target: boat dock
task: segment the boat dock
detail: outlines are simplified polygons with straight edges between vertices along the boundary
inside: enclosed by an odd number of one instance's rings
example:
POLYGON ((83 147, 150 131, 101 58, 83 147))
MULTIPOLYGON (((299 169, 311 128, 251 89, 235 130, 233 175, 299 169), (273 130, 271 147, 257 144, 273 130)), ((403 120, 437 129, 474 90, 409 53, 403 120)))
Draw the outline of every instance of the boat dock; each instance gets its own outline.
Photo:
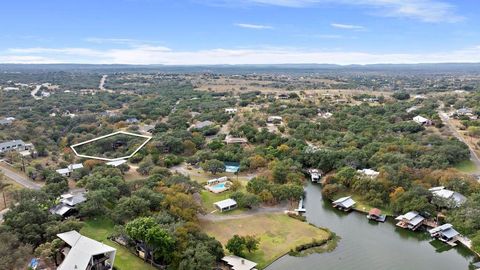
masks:
POLYGON ((306 209, 304 207, 304 201, 303 197, 302 197, 299 202, 298 208, 294 210, 298 213, 305 213, 306 211, 306 209))

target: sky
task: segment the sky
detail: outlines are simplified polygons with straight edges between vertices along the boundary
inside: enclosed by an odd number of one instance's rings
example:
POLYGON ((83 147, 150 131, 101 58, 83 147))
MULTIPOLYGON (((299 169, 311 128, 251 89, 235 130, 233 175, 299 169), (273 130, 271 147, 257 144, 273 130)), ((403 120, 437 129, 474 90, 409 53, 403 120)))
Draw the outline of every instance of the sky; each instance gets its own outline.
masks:
POLYGON ((415 63, 480 62, 480 1, 475 0, 234 0, 20 0, 0 2, 2 13, 0 17, 0 63, 59 63, 202 65, 229 64, 288 64, 299 63, 338 64, 415 63))

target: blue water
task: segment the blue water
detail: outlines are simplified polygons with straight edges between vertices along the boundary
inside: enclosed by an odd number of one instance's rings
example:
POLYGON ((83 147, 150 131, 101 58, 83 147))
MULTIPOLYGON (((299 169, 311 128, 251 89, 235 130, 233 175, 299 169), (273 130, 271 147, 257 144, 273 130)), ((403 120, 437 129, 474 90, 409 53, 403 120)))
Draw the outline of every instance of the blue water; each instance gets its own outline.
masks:
POLYGON ((225 189, 225 182, 221 183, 219 183, 215 185, 210 187, 212 190, 220 190, 225 189))

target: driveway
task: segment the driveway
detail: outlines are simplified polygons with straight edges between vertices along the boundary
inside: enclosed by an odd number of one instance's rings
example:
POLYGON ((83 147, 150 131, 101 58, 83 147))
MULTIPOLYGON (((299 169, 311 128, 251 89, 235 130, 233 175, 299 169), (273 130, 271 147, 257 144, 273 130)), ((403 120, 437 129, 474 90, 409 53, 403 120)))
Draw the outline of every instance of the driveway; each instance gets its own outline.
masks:
POLYGON ((0 171, 7 177, 11 179, 26 188, 37 190, 40 190, 42 186, 40 184, 36 183, 24 176, 19 174, 11 169, 10 169, 5 166, 0 166, 0 171))

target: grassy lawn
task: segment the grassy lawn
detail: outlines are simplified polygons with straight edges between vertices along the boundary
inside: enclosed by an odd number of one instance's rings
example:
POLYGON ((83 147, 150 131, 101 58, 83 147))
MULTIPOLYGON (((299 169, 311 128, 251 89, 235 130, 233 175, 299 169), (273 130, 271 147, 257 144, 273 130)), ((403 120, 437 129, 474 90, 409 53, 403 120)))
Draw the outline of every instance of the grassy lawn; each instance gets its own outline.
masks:
POLYGON ((201 226, 204 231, 218 240, 224 245, 234 234, 243 235, 255 235, 260 238, 259 250, 251 254, 246 253, 246 258, 258 263, 258 268, 262 269, 276 259, 287 253, 292 249, 301 244, 310 243, 314 239, 319 240, 328 239, 329 232, 289 217, 283 214, 266 214, 264 215, 256 215, 249 218, 245 218, 212 222, 213 221, 201 221, 201 226))
POLYGON ((354 207, 355 209, 366 212, 370 211, 373 208, 377 208, 381 210, 383 214, 384 214, 392 216, 393 214, 393 212, 389 209, 382 207, 375 207, 371 206, 361 198, 361 196, 356 195, 352 195, 352 199, 355 200, 356 204, 354 207))
POLYGON ((106 244, 113 247, 117 249, 116 258, 115 256, 114 266, 121 270, 139 269, 140 270, 152 270, 157 269, 147 264, 124 247, 114 242, 107 239, 113 230, 114 225, 112 221, 107 219, 98 219, 94 220, 89 220, 85 222, 85 226, 80 231, 81 234, 106 244))
POLYGON ((464 160, 466 161, 459 162, 459 163, 455 165, 455 168, 462 172, 467 173, 473 173, 477 171, 477 168, 474 163, 470 160, 464 160))

